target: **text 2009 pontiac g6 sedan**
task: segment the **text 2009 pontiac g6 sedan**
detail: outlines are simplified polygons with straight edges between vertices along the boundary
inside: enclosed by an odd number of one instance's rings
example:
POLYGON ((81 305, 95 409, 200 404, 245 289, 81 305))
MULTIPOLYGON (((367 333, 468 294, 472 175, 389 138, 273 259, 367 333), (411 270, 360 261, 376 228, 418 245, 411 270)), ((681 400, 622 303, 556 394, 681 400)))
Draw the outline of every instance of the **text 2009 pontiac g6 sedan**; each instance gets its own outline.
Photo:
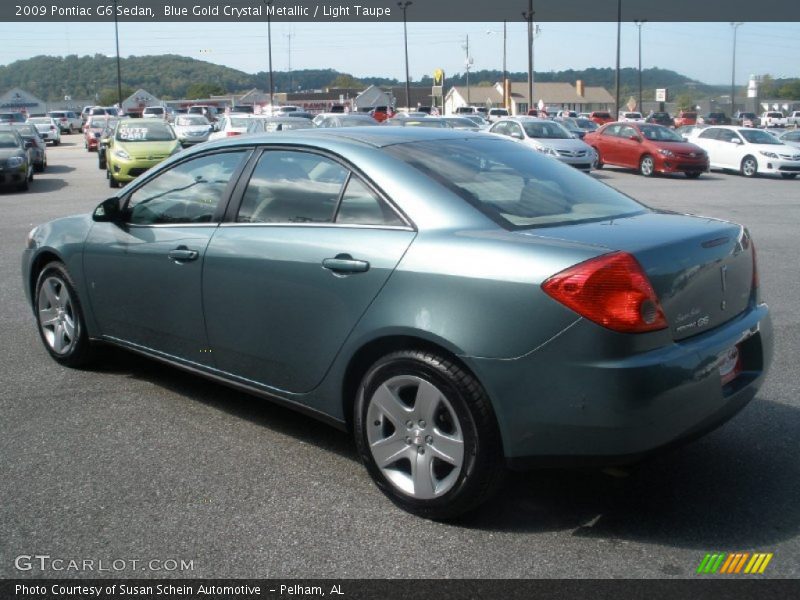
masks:
POLYGON ((481 133, 387 127, 291 132, 279 135, 249 136, 202 145, 170 159, 101 204, 93 213, 51 221, 31 231, 23 257, 23 280, 45 347, 56 361, 72 367, 88 363, 98 342, 114 344, 294 407, 353 431, 360 455, 374 481, 398 505, 420 515, 443 519, 463 513, 490 496, 507 465, 597 461, 617 463, 702 433, 726 421, 753 398, 771 363, 772 335, 767 306, 760 299, 754 244, 744 227, 720 220, 656 212, 575 170, 512 141, 481 133))

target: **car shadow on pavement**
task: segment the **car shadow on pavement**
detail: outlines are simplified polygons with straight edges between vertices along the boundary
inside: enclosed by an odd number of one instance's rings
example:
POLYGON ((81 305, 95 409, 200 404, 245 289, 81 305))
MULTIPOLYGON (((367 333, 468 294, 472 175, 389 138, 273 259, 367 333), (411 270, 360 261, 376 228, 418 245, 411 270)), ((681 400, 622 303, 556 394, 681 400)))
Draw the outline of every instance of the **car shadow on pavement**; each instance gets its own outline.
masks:
POLYGON ((59 165, 49 165, 44 173, 37 176, 40 177, 45 176, 51 174, 61 174, 70 172, 75 171, 75 168, 70 166, 57 164, 59 165))
POLYGON ((95 370, 123 374, 135 379, 146 381, 239 418, 248 420, 252 423, 353 460, 358 461, 352 437, 332 426, 270 401, 214 382, 182 370, 118 348, 109 346, 103 348, 103 360, 95 370))
POLYGON ((35 178, 33 182, 31 182, 29 190, 23 193, 27 195, 44 194, 57 191, 64 188, 68 185, 64 179, 58 178, 42 178, 40 176, 35 178))
POLYGON ((691 548, 742 548, 767 547, 775 542, 797 536, 800 525, 800 466, 796 444, 796 432, 800 430, 800 410, 759 396, 732 421, 704 438, 611 475, 601 471, 569 470, 545 470, 510 474, 501 493, 460 524, 470 528, 505 531, 540 531, 573 529, 573 535, 610 540, 639 541, 691 548))

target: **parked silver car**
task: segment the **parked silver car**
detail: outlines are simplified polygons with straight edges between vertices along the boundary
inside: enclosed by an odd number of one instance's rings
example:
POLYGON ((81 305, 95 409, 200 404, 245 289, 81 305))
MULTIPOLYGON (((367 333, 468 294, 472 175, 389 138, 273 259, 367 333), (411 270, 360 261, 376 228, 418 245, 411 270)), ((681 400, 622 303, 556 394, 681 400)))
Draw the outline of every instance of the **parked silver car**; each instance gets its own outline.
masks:
POLYGON ((565 163, 587 172, 595 168, 597 157, 595 151, 587 144, 578 139, 558 122, 532 117, 516 117, 500 120, 490 128, 488 132, 507 136, 517 140, 544 154, 552 156, 565 163))

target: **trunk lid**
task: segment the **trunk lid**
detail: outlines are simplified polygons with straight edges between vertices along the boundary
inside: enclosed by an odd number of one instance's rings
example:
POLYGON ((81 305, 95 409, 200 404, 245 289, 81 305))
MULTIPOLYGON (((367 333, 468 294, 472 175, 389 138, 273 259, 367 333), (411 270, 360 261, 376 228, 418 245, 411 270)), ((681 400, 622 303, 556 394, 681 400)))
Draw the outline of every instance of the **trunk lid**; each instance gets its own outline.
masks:
POLYGON ((753 290, 753 247, 748 234, 741 225, 715 219, 667 213, 651 212, 631 217, 592 223, 575 224, 521 231, 522 235, 551 239, 557 239, 591 245, 611 251, 619 250, 632 254, 644 269, 661 303, 674 340, 684 339, 722 325, 747 309, 753 290))

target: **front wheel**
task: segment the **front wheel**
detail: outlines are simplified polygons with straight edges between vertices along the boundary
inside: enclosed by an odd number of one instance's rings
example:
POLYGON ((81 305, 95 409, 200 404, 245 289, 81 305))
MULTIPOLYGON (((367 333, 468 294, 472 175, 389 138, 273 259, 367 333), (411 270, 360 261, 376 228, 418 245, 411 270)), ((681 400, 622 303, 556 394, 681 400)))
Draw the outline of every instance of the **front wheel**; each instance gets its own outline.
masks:
POLYGON ((109 183, 109 187, 111 188, 115 188, 119 187, 119 182, 118 182, 110 171, 107 171, 107 176, 109 183))
POLYGON ((595 147, 594 149, 596 154, 596 158, 594 167, 597 171, 603 169, 604 164, 601 159, 601 157, 599 152, 595 147))
POLYGON ((386 356, 374 364, 364 376, 354 408, 355 437, 361 460, 380 489, 396 504, 407 511, 430 519, 450 519, 469 511, 490 497, 497 487, 503 476, 502 447, 494 413, 486 393, 474 377, 452 361, 432 353, 417 351, 401 351, 386 356))
POLYGON ((63 264, 59 262, 51 262, 40 272, 35 289, 35 304, 37 324, 40 336, 50 355, 58 362, 70 367, 79 367, 88 364, 91 359, 91 346, 86 329, 81 306, 72 279, 63 264))
POLYGON ((758 164, 756 159, 751 156, 746 156, 742 161, 740 169, 741 174, 746 177, 751 178, 756 176, 758 171, 758 164))
POLYGON ((639 172, 645 177, 652 177, 655 171, 654 161, 651 155, 646 155, 641 158, 640 163, 639 172))

